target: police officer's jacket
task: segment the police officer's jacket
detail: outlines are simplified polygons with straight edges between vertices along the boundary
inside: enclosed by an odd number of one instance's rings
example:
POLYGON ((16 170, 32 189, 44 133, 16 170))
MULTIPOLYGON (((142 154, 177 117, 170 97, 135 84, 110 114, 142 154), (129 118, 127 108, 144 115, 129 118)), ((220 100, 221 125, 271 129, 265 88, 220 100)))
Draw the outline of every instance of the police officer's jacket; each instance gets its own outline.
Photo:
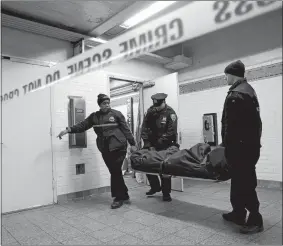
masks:
POLYGON ((107 126, 99 127, 95 127, 93 128, 97 136, 97 141, 96 139, 98 149, 102 152, 112 151, 117 150, 126 150, 127 146, 127 139, 130 145, 135 145, 135 141, 133 136, 125 120, 125 118, 121 112, 113 109, 106 113, 104 113, 101 111, 94 112, 88 116, 85 120, 71 127, 71 133, 80 133, 85 131, 96 125, 109 124, 115 124, 107 126))
POLYGON ((177 139, 177 117, 175 111, 169 106, 167 104, 163 110, 157 112, 152 105, 148 110, 143 122, 141 134, 141 137, 144 141, 144 148, 154 147, 158 150, 165 149, 171 146, 176 143, 177 139))
POLYGON ((222 117, 222 132, 221 130, 223 145, 226 146, 235 146, 245 144, 249 145, 247 146, 262 147, 260 142, 262 131, 262 123, 260 115, 260 109, 258 100, 255 92, 251 85, 247 83, 246 79, 241 79, 232 85, 229 90, 224 105, 222 117))

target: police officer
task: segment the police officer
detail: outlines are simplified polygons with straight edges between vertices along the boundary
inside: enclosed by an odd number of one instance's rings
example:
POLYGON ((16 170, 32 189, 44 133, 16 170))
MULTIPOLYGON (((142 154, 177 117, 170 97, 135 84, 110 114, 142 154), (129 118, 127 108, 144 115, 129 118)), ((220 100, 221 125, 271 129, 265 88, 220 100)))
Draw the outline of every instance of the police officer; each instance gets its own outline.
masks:
POLYGON ((110 108, 110 98, 104 94, 99 94, 97 102, 100 108, 100 110, 91 114, 83 121, 71 127, 68 127, 58 135, 59 138, 68 133, 81 133, 86 131, 92 127, 97 135, 97 146, 108 168, 111 175, 111 194, 114 199, 111 208, 113 209, 121 207, 123 203, 129 201, 128 189, 124 181, 121 168, 126 155, 127 145, 127 140, 133 148, 132 152, 135 151, 135 141, 131 132, 126 123, 125 118, 121 112, 110 108))
POLYGON ((262 216, 259 212, 259 202, 256 190, 257 185, 256 166, 260 156, 262 126, 259 103, 256 94, 254 90, 244 77, 245 71, 245 65, 239 60, 228 65, 225 69, 225 75, 227 82, 230 86, 224 105, 222 117, 222 140, 225 147, 225 156, 228 163, 231 167, 232 172, 230 196, 231 204, 233 208, 232 212, 223 215, 224 219, 235 223, 242 226, 240 233, 251 233, 263 231, 263 221, 262 216), (247 209, 250 212, 246 222, 247 209))
MULTIPOLYGON (((148 110, 143 122, 141 136, 144 142, 144 148, 153 148, 157 151, 165 150, 166 149, 173 145, 176 145, 177 135, 177 117, 175 111, 164 102, 167 97, 167 95, 163 93, 157 93, 150 98, 153 100, 153 105, 148 110)), ((162 190, 163 196, 163 201, 170 201, 172 200, 170 195, 171 191, 171 177, 161 177, 161 188, 158 176, 154 175, 147 175, 151 188, 145 195, 152 195, 162 190)))

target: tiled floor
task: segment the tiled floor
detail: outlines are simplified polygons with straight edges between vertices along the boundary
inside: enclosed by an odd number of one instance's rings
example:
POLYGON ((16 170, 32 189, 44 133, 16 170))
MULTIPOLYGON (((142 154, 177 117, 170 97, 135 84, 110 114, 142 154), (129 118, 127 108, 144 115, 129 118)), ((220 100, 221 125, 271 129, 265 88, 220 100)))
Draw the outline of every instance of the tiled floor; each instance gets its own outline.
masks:
POLYGON ((239 228, 223 221, 221 215, 222 213, 230 210, 229 195, 229 185, 202 181, 186 181, 185 192, 172 192, 173 201, 169 203, 162 202, 160 194, 151 198, 144 196, 148 188, 138 184, 130 177, 125 177, 130 191, 132 203, 116 210, 109 209, 111 199, 109 193, 98 195, 89 199, 52 206, 3 216, 2 235, 2 245, 57 245, 61 244, 88 245, 123 245, 127 244, 136 245, 224 245, 237 244, 282 245, 282 191, 258 188, 258 193, 261 204, 261 211, 264 217, 265 232, 250 236, 237 233, 239 228))

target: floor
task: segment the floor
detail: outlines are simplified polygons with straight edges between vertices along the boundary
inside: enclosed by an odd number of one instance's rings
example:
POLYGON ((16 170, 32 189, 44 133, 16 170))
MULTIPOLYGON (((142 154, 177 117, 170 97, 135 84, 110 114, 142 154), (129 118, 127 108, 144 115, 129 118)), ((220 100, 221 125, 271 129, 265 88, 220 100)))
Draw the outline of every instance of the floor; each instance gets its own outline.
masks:
POLYGON ((173 201, 169 203, 162 202, 160 194, 150 198, 145 197, 148 187, 139 184, 130 177, 125 177, 130 193, 132 203, 116 210, 109 209, 111 199, 109 193, 94 196, 86 200, 74 201, 66 203, 2 216, 2 245, 62 245, 123 245, 127 244, 136 245, 229 245, 233 244, 266 245, 282 245, 282 191, 258 188, 258 193, 261 204, 261 209, 264 219, 265 232, 253 235, 243 235, 238 233, 239 228, 222 220, 221 214, 230 210, 229 195, 229 184, 214 183, 210 181, 195 181, 189 180, 185 183, 184 192, 172 192, 173 201))

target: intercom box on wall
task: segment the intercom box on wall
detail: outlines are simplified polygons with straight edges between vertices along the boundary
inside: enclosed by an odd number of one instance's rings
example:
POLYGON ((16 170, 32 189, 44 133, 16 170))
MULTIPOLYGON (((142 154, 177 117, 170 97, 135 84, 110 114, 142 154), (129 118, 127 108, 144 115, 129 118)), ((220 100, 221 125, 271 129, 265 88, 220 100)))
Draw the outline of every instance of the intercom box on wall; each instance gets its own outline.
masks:
POLYGON ((211 146, 217 146, 218 144, 218 134, 217 119, 217 115, 218 114, 214 113, 203 114, 203 134, 204 142, 210 145, 211 146))
MULTIPOLYGON (((70 127, 82 121, 86 118, 86 112, 85 114, 86 105, 85 101, 82 97, 74 96, 69 96, 68 115, 68 120, 69 124, 68 126, 70 127)), ((69 148, 87 148, 87 134, 88 133, 84 132, 83 133, 69 134, 69 148)))

